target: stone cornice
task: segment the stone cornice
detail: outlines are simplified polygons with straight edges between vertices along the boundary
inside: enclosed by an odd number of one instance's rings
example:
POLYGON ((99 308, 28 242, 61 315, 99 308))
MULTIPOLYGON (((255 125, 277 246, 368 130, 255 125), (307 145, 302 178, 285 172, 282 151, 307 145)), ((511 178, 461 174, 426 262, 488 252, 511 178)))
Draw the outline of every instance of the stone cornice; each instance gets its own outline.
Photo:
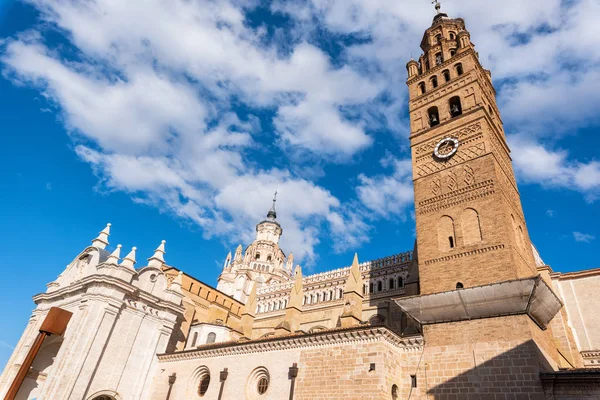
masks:
POLYGON ((366 327, 357 327, 342 329, 328 330, 307 334, 294 334, 282 336, 273 336, 261 339, 242 342, 228 342, 204 345, 197 349, 168 354, 158 354, 159 362, 169 362, 235 355, 259 353, 272 351, 322 346, 356 342, 366 342, 383 341, 406 351, 413 351, 422 349, 424 341, 422 336, 400 337, 384 326, 377 327, 370 326, 366 327))
MULTIPOLYGON (((34 296, 33 299, 36 304, 63 299, 69 296, 77 295, 86 291, 89 287, 98 286, 106 286, 114 288, 125 294, 132 299, 138 299, 153 304, 154 307, 160 310, 168 310, 176 314, 184 314, 184 307, 168 301, 163 300, 147 292, 140 291, 139 288, 115 277, 104 275, 90 275, 65 287, 49 293, 42 293, 34 296)), ((122 299, 114 299, 122 302, 122 299)))
POLYGON ((436 259, 426 260, 423 264, 428 265, 444 261, 466 257, 479 254, 486 253, 492 251, 500 250, 505 248, 505 244, 498 244, 500 245, 488 246, 490 247, 476 249, 469 251, 450 255, 442 257, 436 259))
POLYGON ((551 278, 554 279, 564 280, 571 279, 584 278, 594 276, 600 276, 600 268, 591 269, 587 270, 571 272, 566 273, 554 272, 550 274, 551 278))

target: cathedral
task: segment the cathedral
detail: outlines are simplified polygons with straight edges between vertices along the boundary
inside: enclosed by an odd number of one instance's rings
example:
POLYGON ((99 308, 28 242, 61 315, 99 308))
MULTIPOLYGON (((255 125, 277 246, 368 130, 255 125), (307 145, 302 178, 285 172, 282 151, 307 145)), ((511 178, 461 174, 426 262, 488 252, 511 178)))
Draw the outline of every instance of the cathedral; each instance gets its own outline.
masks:
POLYGON ((13 399, 74 400, 191 400, 448 399, 600 399, 600 269, 560 274, 547 266, 531 243, 490 74, 481 64, 464 20, 443 14, 437 4, 438 12, 421 40, 422 56, 407 63, 412 165, 415 202, 416 238, 414 248, 374 260, 360 260, 358 255, 338 269, 307 276, 278 243, 286 228, 278 223, 275 199, 265 218, 256 225, 256 240, 226 256, 216 289, 166 262, 164 240, 144 263, 139 262, 136 249, 107 251, 111 228, 110 224, 48 285, 46 291, 33 297, 36 307, 0 378, 0 397, 5 398, 33 346, 38 351, 13 399), (63 334, 48 334, 38 341, 45 319, 53 307, 73 313, 63 334))

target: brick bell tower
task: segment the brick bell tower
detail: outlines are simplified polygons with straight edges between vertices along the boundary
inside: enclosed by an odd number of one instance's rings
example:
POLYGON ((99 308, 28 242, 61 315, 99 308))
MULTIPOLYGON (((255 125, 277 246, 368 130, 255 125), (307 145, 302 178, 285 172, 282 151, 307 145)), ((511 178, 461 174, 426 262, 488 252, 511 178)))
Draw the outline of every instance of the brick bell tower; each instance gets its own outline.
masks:
POLYGON ((535 276, 537 272, 509 153, 491 79, 491 72, 481 65, 463 18, 453 19, 441 12, 437 3, 437 13, 430 28, 426 30, 420 45, 423 51, 419 61, 412 60, 407 63, 413 176, 415 193, 416 222, 421 294, 428 294, 535 276))

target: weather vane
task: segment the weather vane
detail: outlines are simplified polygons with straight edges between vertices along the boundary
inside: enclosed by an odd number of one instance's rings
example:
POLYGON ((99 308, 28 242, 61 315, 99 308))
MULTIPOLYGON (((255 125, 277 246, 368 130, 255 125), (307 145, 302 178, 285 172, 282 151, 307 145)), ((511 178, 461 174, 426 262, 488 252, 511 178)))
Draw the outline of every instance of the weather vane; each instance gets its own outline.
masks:
POLYGON ((435 4, 435 8, 438 14, 442 11, 440 11, 441 7, 441 2, 440 4, 439 0, 433 0, 432 3, 433 4, 435 4))

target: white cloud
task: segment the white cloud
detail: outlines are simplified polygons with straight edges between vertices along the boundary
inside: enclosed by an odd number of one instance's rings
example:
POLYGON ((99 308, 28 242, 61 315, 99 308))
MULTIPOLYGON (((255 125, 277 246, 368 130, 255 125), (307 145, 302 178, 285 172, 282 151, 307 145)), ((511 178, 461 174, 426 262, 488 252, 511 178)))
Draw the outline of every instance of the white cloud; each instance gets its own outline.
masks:
POLYGON ((358 197, 364 205, 379 217, 388 217, 393 214, 404 217, 405 210, 413 204, 414 198, 412 180, 412 171, 410 159, 397 159, 388 154, 380 163, 385 167, 392 168, 393 172, 391 175, 378 175, 373 177, 369 177, 362 174, 359 177, 360 184, 356 189, 358 197))
MULTIPOLYGON (((315 260, 314 248, 325 234, 331 236, 338 251, 369 241, 369 218, 403 217, 413 200, 409 160, 386 156, 382 162, 391 174, 359 174, 355 200, 341 201, 324 187, 292 171, 320 170, 319 163, 344 162, 375 142, 377 130, 389 129, 407 135, 405 65, 411 54, 418 57, 418 43, 434 12, 428 3, 381 0, 343 0, 281 1, 272 6, 293 17, 295 43, 285 43, 281 52, 277 37, 268 45, 266 29, 250 29, 243 13, 255 5, 255 0, 190 1, 176 0, 85 1, 29 0, 40 10, 48 26, 62 34, 68 43, 47 43, 41 31, 32 30, 1 43, 4 74, 15 82, 36 87, 58 108, 76 144, 77 154, 94 168, 105 189, 125 191, 137 201, 151 204, 201 225, 206 235, 222 235, 246 241, 252 236, 252 225, 265 214, 272 191, 279 185, 279 211, 285 232, 282 244, 300 259, 315 260), (310 43, 316 28, 324 28, 345 38, 349 35, 365 39, 360 45, 343 46, 341 59, 334 64, 329 54, 310 43), (270 141, 296 165, 278 168, 263 160, 263 144, 270 141), (262 131, 253 113, 271 111, 273 132, 262 131), (236 101, 250 111, 248 116, 234 114, 236 101)), ((560 0, 487 2, 468 0, 447 4, 450 16, 464 16, 483 63, 501 83, 499 97, 505 122, 527 126, 522 147, 513 147, 516 167, 522 180, 580 191, 593 201, 599 192, 600 166, 595 160, 584 162, 562 150, 548 150, 538 143, 558 130, 574 130, 598 120, 593 105, 600 101, 600 34, 595 16, 600 12, 600 4, 592 0, 569 2, 568 10, 560 0), (515 36, 526 39, 515 44, 515 36)))
POLYGON ((517 177, 526 182, 536 182, 548 187, 568 189, 582 192, 588 201, 595 201, 600 194, 600 161, 590 161, 586 163, 572 160, 566 150, 549 150, 542 145, 517 135, 508 138, 513 150, 512 156, 517 177))
POLYGON ((573 232, 574 239, 578 242, 589 243, 595 240, 595 236, 592 235, 579 232, 573 232))

